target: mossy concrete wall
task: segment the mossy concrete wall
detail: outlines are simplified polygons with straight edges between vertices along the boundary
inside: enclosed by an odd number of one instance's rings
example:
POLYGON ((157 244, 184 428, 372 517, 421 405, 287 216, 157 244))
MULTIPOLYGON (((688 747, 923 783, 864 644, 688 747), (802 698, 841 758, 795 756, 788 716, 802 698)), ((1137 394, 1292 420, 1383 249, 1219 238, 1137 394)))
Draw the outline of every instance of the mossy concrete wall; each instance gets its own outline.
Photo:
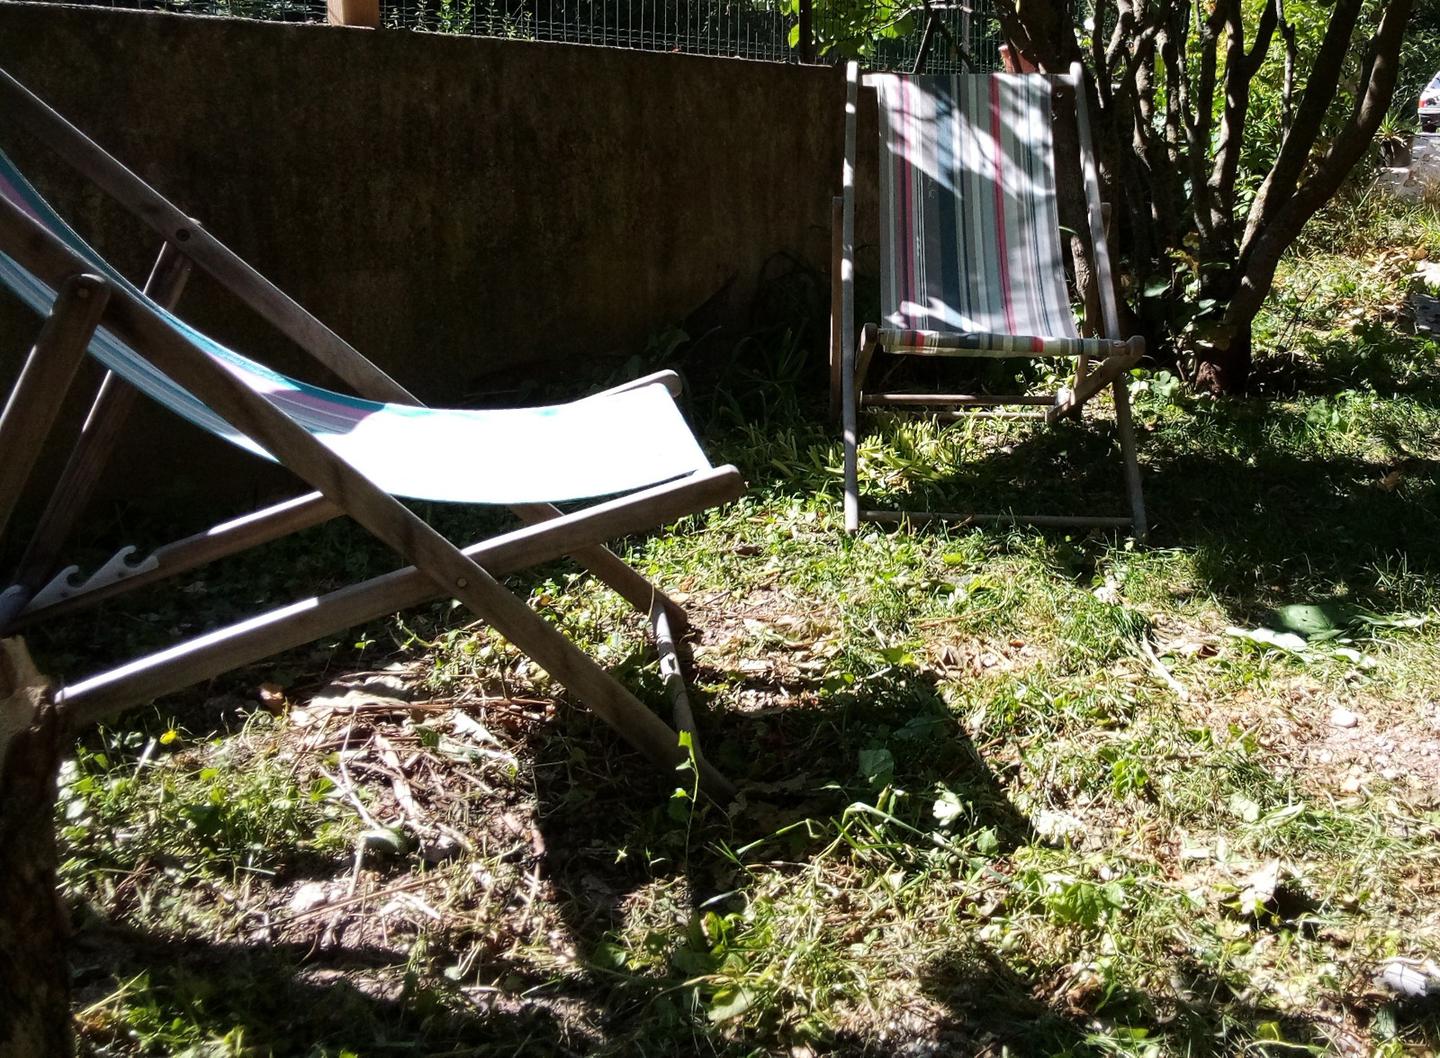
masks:
MULTIPOLYGON (((740 320, 765 259, 782 250, 827 267, 830 205, 840 170, 843 74, 833 69, 572 46, 0 2, 0 63, 421 397, 432 403, 464 403, 487 386, 486 377, 524 367, 551 380, 605 355, 634 353, 658 328, 680 321, 734 282, 707 310, 716 321, 740 320)), ((144 276, 157 241, 0 116, 0 143, 95 243, 133 276, 144 276)), ((304 375, 302 360, 248 311, 199 276, 184 296, 182 313, 236 347, 304 375)), ((181 433, 180 451, 153 443, 122 452, 121 465, 163 482, 216 451, 181 433)), ((35 325, 14 302, 0 297, 0 384, 8 385, 35 325)), ((250 464, 221 460, 227 472, 207 475, 203 488, 259 489, 250 464)), ((169 422, 144 418, 141 434, 169 437, 169 422)))

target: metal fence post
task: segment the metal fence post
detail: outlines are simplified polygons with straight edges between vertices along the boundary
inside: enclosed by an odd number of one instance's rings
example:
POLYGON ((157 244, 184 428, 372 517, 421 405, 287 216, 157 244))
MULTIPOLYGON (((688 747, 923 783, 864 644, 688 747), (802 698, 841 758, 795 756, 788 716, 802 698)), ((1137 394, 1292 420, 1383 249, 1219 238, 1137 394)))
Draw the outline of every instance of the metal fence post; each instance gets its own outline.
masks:
POLYGON ((813 0, 799 0, 798 6, 799 12, 798 43, 801 63, 810 63, 814 61, 813 6, 813 0))

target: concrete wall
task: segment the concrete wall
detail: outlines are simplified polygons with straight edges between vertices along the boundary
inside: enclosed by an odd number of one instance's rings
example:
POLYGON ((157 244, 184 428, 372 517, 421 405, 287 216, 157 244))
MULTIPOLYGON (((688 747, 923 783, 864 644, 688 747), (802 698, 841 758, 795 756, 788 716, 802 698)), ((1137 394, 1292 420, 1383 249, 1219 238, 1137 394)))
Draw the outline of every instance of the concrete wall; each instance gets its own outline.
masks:
MULTIPOLYGON (((463 403, 496 371, 528 364, 551 375, 606 354, 635 352, 656 329, 681 319, 736 279, 717 316, 740 318, 761 263, 776 251, 790 251, 824 268, 829 249, 829 200, 838 182, 843 81, 839 70, 594 48, 0 2, 0 64, 428 402, 463 403)), ((83 232, 133 275, 142 276, 157 247, 155 240, 0 117, 0 142, 83 232)), ((241 348, 292 372, 302 363, 264 324, 202 280, 194 280, 181 306, 185 315, 241 348)), ((10 300, 0 297, 0 384, 8 385, 35 325, 10 300)), ((129 449, 123 458, 139 472, 165 482, 198 451, 185 442, 183 460, 168 448, 129 449)), ((247 463, 219 477, 230 491, 259 488, 247 463)))

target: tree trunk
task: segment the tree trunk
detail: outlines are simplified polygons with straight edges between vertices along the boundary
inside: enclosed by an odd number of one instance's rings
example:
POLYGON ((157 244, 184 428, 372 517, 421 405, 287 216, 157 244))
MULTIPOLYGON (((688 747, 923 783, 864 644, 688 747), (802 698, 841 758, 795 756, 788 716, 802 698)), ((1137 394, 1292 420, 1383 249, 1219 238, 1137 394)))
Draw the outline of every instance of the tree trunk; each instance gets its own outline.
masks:
POLYGON ((9 1058, 55 1058, 73 1053, 67 953, 68 919, 57 893, 57 853, 53 821, 59 763, 65 739, 61 720, 49 699, 48 684, 35 669, 21 639, 0 640, 0 1012, 0 1053, 9 1058))
POLYGON ((1226 343, 1208 342, 1198 344, 1195 351, 1196 361, 1195 386, 1200 390, 1218 394, 1237 395, 1245 393, 1252 366, 1252 336, 1250 326, 1247 324, 1226 343))

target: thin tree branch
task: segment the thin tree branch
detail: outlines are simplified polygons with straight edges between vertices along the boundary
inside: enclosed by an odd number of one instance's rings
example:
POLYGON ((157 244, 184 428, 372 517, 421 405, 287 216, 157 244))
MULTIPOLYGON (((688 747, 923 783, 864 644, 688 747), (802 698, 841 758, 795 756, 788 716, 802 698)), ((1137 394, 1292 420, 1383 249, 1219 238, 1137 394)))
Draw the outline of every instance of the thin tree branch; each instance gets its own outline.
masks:
POLYGON ((1285 47, 1284 72, 1282 94, 1281 123, 1282 137, 1288 136, 1293 125, 1294 112, 1293 107, 1294 77, 1298 48, 1295 28, 1287 19, 1284 13, 1284 0, 1276 0, 1276 7, 1278 27, 1285 47))
POLYGON ((1241 0, 1230 0, 1226 16, 1226 36, 1225 98, 1218 143, 1208 184, 1213 194, 1209 204, 1212 212, 1211 225, 1227 245, 1218 249, 1234 252, 1235 192, 1249 111, 1251 82, 1268 49, 1276 21, 1276 0, 1269 0, 1262 14, 1254 43, 1247 54, 1245 47, 1241 0))
POLYGON ((1246 80, 1252 79, 1260 69, 1268 52, 1275 29, 1280 18, 1280 7, 1282 0, 1269 0, 1264 9, 1257 25, 1254 43, 1245 58, 1246 80))
POLYGON ((1247 248, 1242 259, 1243 272, 1239 289, 1228 307, 1222 324, 1230 330, 1250 321, 1271 289, 1278 261, 1308 220, 1334 195, 1347 175, 1364 154, 1392 100, 1399 70, 1399 53, 1414 0, 1390 0, 1371 43, 1364 77, 1349 118, 1310 176, 1274 213, 1247 248))
MULTIPOLYGON (((1241 245, 1242 260, 1251 243, 1292 197, 1336 93, 1356 22, 1362 6, 1362 0, 1336 0, 1321 44, 1318 50, 1291 128, 1283 140, 1276 161, 1260 187, 1250 211, 1241 245)), ((1411 0, 1401 0, 1408 10, 1411 0)))

